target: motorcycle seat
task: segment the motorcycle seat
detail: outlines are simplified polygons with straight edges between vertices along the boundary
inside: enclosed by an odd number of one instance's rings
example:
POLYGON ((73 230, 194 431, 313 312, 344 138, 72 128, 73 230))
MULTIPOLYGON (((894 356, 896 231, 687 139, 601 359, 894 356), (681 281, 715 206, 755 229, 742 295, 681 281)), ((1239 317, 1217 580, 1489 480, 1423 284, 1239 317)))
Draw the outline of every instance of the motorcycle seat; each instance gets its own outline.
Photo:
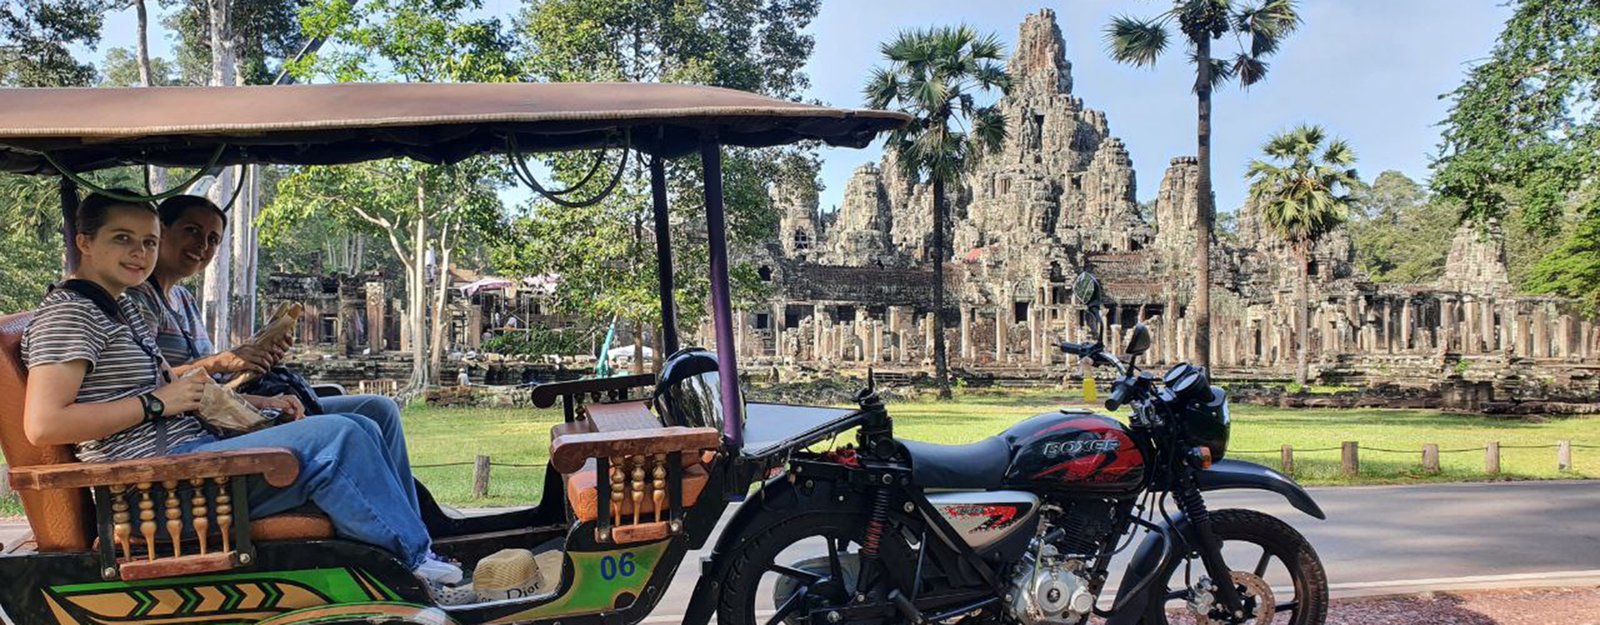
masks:
POLYGON ((961 445, 944 445, 900 440, 911 461, 913 482, 920 487, 935 489, 990 490, 1001 488, 1012 455, 1010 443, 1003 436, 995 436, 973 443, 961 445))

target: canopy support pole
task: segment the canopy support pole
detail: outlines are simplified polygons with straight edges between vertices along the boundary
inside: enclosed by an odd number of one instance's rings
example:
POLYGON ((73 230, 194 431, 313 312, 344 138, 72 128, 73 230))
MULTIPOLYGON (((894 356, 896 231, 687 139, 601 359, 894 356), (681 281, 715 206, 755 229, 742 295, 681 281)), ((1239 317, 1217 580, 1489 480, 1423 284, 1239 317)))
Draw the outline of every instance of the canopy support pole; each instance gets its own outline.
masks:
POLYGON ((78 185, 63 174, 59 180, 58 192, 60 201, 63 220, 62 231, 64 242, 64 275, 70 275, 76 271, 81 260, 79 251, 75 243, 76 233, 76 214, 79 206, 78 185))
POLYGON ((674 267, 672 254, 667 192, 663 157, 654 154, 649 162, 654 217, 662 334, 662 348, 668 355, 679 350, 679 340, 674 292, 674 267))
POLYGON ((702 139, 700 146, 703 166, 705 207, 708 226, 710 290, 723 409, 723 431, 726 449, 731 453, 737 453, 743 446, 743 408, 740 396, 733 330, 724 208, 721 148, 714 134, 708 133, 702 139))

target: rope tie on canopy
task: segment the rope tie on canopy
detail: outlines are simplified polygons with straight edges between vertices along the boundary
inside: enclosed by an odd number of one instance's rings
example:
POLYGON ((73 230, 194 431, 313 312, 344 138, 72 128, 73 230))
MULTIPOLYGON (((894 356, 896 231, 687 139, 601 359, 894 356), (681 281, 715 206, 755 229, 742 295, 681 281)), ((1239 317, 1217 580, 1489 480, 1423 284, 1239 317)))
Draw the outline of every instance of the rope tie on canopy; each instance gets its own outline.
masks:
POLYGON ((50 152, 43 152, 42 155, 53 168, 64 177, 81 187, 116 200, 131 202, 158 202, 185 193, 189 187, 205 176, 221 159, 228 144, 218 144, 205 166, 198 169, 196 173, 185 181, 161 193, 143 196, 120 193, 101 186, 65 166, 50 152))
POLYGON ((600 148, 597 152, 593 163, 581 180, 563 189, 551 190, 539 183, 526 163, 526 159, 517 142, 515 133, 507 134, 508 157, 514 173, 519 180, 546 199, 558 205, 569 208, 582 208, 597 204, 611 195, 621 181, 629 159, 628 152, 631 148, 631 130, 625 130, 621 156, 618 160, 616 170, 605 187, 591 197, 575 200, 563 198, 586 186, 598 172, 604 160, 607 148, 600 148))

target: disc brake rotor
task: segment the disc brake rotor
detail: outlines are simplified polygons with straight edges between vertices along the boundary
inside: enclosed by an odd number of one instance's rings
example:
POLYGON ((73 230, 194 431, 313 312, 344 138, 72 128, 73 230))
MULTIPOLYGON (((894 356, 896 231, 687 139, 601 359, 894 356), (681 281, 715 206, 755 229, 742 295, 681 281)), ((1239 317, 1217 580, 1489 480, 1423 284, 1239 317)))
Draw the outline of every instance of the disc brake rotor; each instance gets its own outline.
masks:
MULTIPOLYGON (((1274 617, 1276 604, 1272 589, 1263 578, 1244 571, 1231 571, 1231 580, 1238 589, 1249 613, 1249 618, 1241 622, 1240 625, 1269 625, 1274 617)), ((1195 613, 1197 625, 1230 625, 1230 621, 1213 619, 1211 615, 1212 610, 1208 609, 1203 613, 1195 613)), ((1222 607, 1212 602, 1211 607, 1220 611, 1222 607)))

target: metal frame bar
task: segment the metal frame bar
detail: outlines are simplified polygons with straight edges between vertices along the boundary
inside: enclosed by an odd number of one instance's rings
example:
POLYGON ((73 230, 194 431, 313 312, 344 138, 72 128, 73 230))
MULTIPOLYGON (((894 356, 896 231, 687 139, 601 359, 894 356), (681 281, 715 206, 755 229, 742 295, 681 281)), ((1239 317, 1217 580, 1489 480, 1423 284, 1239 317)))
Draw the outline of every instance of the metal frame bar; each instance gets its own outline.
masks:
POLYGON ((725 224, 721 148, 714 133, 708 133, 702 137, 701 154, 703 167, 705 207, 708 231, 711 307, 714 324, 723 410, 723 428, 725 447, 730 454, 737 454, 743 447, 743 423, 732 321, 731 301, 725 224))
POLYGON ((657 257, 658 283, 661 310, 662 348, 668 355, 679 350, 679 339, 674 291, 674 269, 671 242, 669 210, 663 157, 652 154, 649 164, 650 169, 657 257))

